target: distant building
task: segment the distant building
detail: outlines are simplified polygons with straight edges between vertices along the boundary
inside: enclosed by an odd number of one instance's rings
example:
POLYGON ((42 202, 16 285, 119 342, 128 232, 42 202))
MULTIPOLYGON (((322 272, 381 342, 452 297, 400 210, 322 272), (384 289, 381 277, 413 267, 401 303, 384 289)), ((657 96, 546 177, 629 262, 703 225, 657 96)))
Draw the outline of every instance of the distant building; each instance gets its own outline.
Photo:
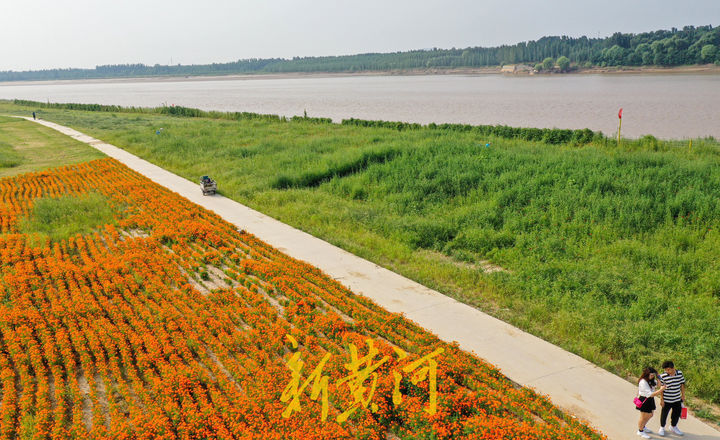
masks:
POLYGON ((526 74, 533 73, 534 69, 533 67, 525 64, 512 64, 508 65, 503 65, 501 69, 501 73, 518 74, 526 74))

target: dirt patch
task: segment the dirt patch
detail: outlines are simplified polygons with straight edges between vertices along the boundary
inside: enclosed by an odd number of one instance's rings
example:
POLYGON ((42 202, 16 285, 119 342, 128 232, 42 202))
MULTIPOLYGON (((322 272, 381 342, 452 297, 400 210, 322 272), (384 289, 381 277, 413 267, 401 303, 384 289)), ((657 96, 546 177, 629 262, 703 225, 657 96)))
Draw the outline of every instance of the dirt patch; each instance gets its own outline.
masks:
POLYGON ((206 288, 203 284, 196 280, 195 277, 190 274, 183 268, 178 264, 177 267, 181 273, 187 280, 190 285, 204 296, 210 295, 210 290, 206 288))
POLYGON ((208 274, 209 280, 204 280, 202 281, 208 290, 219 289, 224 289, 231 285, 233 287, 239 284, 235 281, 231 279, 220 269, 212 265, 206 265, 206 269, 208 274))
POLYGON ((48 391, 51 408, 52 411, 54 412, 57 407, 56 392, 56 388, 55 379, 51 371, 48 375, 48 391))
POLYGON ((94 379, 98 403, 100 407, 101 413, 105 421, 105 425, 108 429, 110 425, 109 404, 107 396, 107 390, 103 379, 100 374, 95 374, 94 379))
POLYGON ((125 235, 135 238, 145 238, 150 237, 149 233, 143 230, 138 228, 124 230, 121 232, 125 235))
POLYGON ((510 272, 510 271, 500 266, 493 264, 488 261, 484 260, 480 260, 479 262, 480 266, 486 273, 501 272, 510 272))
POLYGON ((609 67, 600 67, 582 68, 570 73, 589 74, 676 74, 695 74, 699 73, 716 74, 720 71, 720 66, 709 64, 703 65, 677 66, 666 67, 652 66, 631 66, 609 67))
POLYGON ((112 401, 118 409, 118 411, 127 417, 130 413, 129 404, 124 397, 120 391, 119 383, 114 377, 111 381, 112 385, 112 389, 111 394, 112 401))
POLYGON ((543 419, 537 415, 533 413, 531 413, 532 420, 537 424, 547 424, 547 422, 543 419))
POLYGON ((580 407, 576 405, 571 405, 568 407, 559 407, 568 414, 571 414, 583 420, 591 420, 592 414, 585 408, 580 407))
POLYGON ((445 263, 448 263, 460 268, 475 270, 481 270, 486 273, 502 272, 511 273, 511 271, 489 261, 480 259, 473 263, 457 260, 440 252, 425 250, 420 252, 430 258, 439 260, 445 263))
POLYGON ((83 422, 88 432, 92 430, 93 426, 92 413, 92 402, 90 396, 91 390, 89 384, 81 367, 76 376, 77 380, 80 391, 82 394, 82 404, 83 422))
POLYGON ((371 278, 367 275, 363 273, 354 271, 349 271, 348 274, 354 277, 362 279, 369 279, 371 278))
POLYGON ((697 399, 694 398, 690 409, 691 414, 713 427, 717 429, 720 425, 720 406, 709 402, 697 399))
POLYGON ((200 360, 196 358, 196 361, 201 368, 208 376, 212 382, 216 382, 217 380, 216 376, 214 374, 211 369, 200 360))
POLYGON ((283 306, 274 298, 268 294, 266 290, 258 286, 257 292, 263 296, 278 312, 284 319, 285 317, 285 310, 283 306))
POLYGON ((238 283, 226 276, 222 270, 210 265, 206 266, 207 281, 199 276, 189 273, 181 266, 178 263, 177 268, 187 280, 191 286, 205 296, 209 295, 213 289, 226 289, 230 286, 236 286, 238 283))

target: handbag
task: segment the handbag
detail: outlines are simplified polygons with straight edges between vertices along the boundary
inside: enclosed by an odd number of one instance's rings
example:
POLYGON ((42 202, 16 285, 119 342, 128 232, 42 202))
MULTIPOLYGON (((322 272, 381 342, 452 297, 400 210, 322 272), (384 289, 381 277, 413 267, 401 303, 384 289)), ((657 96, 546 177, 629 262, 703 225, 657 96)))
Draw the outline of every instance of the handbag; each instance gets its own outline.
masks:
POLYGON ((639 398, 640 397, 635 397, 633 401, 635 405, 637 408, 641 408, 644 402, 644 401, 639 398))

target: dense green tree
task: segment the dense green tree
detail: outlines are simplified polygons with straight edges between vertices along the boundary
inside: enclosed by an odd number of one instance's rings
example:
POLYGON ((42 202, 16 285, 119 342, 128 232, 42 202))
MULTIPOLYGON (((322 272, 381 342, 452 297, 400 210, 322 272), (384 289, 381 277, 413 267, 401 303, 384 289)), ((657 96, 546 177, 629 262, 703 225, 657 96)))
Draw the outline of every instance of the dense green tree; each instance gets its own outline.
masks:
POLYGON ((621 46, 617 45, 613 45, 612 47, 608 49, 603 51, 605 60, 608 65, 615 66, 621 65, 624 63, 625 51, 621 46))
POLYGON ((546 57, 542 62, 543 70, 549 71, 553 69, 555 63, 553 58, 551 57, 546 57))
POLYGON ((569 70, 570 66, 570 60, 566 56, 562 56, 558 58, 557 63, 557 64, 559 68, 562 72, 566 72, 569 70))
POLYGON ((711 44, 707 44, 702 47, 701 52, 701 58, 703 62, 710 63, 714 61, 716 57, 717 53, 717 47, 711 44))
MULTIPOLYGON (((8 71, 0 73, 0 81, 75 79, 152 76, 224 75, 229 74, 295 72, 343 72, 495 66, 504 64, 525 63, 533 65, 547 59, 560 59, 565 56, 571 63, 582 66, 662 65, 666 66, 705 63, 720 61, 720 28, 709 26, 686 26, 682 29, 660 30, 637 34, 616 33, 604 39, 587 37, 547 36, 537 40, 491 48, 475 47, 446 49, 418 50, 382 54, 372 53, 345 56, 305 57, 262 59, 253 58, 226 63, 217 63, 205 65, 153 65, 135 64, 98 66, 93 69, 55 69, 21 72, 8 71)), ((552 70, 553 65, 548 65, 544 70, 552 70)))
POLYGON ((634 51, 635 55, 639 58, 640 62, 638 64, 648 65, 652 63, 653 57, 652 49, 649 44, 645 43, 641 43, 636 46, 634 51))

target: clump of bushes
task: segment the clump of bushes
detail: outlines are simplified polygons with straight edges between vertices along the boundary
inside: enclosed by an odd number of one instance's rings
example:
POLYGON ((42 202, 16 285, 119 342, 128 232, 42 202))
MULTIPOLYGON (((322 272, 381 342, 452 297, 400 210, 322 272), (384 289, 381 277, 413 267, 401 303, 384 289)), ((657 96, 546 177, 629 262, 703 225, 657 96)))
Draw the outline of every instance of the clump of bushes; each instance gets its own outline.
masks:
MULTIPOLYGON (((473 132, 483 136, 494 136, 511 139, 518 139, 532 141, 540 141, 555 145, 569 143, 577 145, 583 145, 593 141, 605 139, 601 132, 594 132, 588 128, 571 130, 554 128, 550 129, 513 127, 502 125, 438 124, 432 123, 426 125, 415 123, 394 121, 368 120, 351 118, 340 121, 342 125, 351 125, 363 127, 372 127, 387 128, 400 131, 430 129, 460 132, 473 132)), ((262 114, 246 112, 226 112, 208 111, 180 106, 165 106, 154 108, 130 107, 123 107, 111 105, 60 103, 45 103, 23 100, 14 100, 14 104, 44 108, 53 108, 90 111, 161 114, 195 118, 202 117, 219 119, 240 120, 285 121, 287 118, 271 114, 262 114)), ((305 116, 294 116, 288 120, 295 122, 301 121, 319 124, 332 124, 331 118, 311 117, 305 116)))
POLYGON ((351 118, 342 121, 342 125, 350 125, 366 127, 377 127, 394 129, 399 131, 429 129, 446 130, 460 132, 473 132, 485 136, 491 135, 504 138, 534 141, 541 141, 551 144, 558 144, 571 143, 581 145, 605 138, 600 132, 594 132, 588 128, 575 130, 555 128, 551 129, 511 127, 503 125, 486 125, 452 124, 447 123, 441 124, 431 123, 425 126, 421 124, 389 121, 366 120, 351 118))

